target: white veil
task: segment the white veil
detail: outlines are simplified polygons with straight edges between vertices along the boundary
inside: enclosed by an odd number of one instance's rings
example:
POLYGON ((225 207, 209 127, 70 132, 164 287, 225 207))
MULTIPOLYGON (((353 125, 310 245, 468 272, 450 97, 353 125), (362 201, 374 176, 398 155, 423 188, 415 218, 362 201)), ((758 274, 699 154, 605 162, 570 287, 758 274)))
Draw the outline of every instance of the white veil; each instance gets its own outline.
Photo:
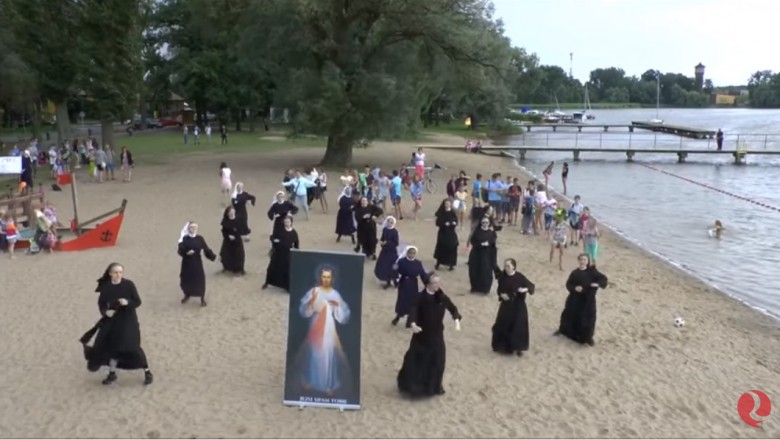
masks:
POLYGON ((234 185, 234 189, 231 195, 232 200, 233 199, 237 198, 236 197, 239 193, 239 185, 241 188, 241 192, 243 192, 243 184, 242 182, 238 182, 234 185))
POLYGON ((381 227, 383 229, 388 227, 389 220, 392 219, 394 222, 392 229, 395 229, 396 223, 397 225, 397 220, 392 216, 386 216, 386 217, 383 222, 381 227))
POLYGON ((191 223, 190 221, 186 222, 180 234, 180 239, 179 237, 178 243, 182 243, 183 239, 188 235, 189 235, 189 227, 191 223))
MULTIPOLYGON (((410 249, 414 249, 414 250, 419 252, 417 247, 412 245, 408 245, 404 247, 402 252, 399 252, 399 256, 396 261, 396 263, 400 261, 402 258, 406 258, 407 254, 410 249)), ((400 244, 397 248, 401 248, 400 244)))

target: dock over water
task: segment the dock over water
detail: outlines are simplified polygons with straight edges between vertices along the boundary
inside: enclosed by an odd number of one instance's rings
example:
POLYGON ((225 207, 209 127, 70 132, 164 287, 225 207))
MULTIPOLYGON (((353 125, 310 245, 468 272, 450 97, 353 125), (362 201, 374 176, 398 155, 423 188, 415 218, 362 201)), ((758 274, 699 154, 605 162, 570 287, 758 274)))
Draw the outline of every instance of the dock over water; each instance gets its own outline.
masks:
MULTIPOLYGON (((581 161, 580 153, 586 152, 624 154, 628 162, 632 162, 637 154, 665 154, 676 155, 679 163, 684 163, 689 155, 726 155, 732 157, 734 164, 739 165, 745 164, 747 157, 753 155, 767 155, 776 156, 780 155, 780 150, 762 150, 734 149, 730 150, 696 149, 642 148, 609 148, 587 147, 559 147, 519 145, 507 145, 503 146, 482 146, 480 152, 484 154, 491 153, 514 152, 519 160, 525 160, 526 154, 530 151, 561 152, 573 152, 573 162, 581 161)), ((444 145, 417 145, 426 149, 436 149, 453 151, 458 150, 466 152, 464 146, 444 145)))
POLYGON ((639 121, 633 121, 631 126, 640 129, 670 134, 695 139, 712 139, 715 135, 717 131, 713 130, 660 123, 639 121))

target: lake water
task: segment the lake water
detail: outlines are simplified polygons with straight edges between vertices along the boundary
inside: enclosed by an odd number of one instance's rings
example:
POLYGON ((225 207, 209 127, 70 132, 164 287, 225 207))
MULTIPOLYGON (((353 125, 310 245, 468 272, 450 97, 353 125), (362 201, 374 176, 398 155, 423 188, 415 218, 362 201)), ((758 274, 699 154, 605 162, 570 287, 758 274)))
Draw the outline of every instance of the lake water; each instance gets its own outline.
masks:
MULTIPOLYGON (((676 154, 636 154, 634 163, 627 163, 624 153, 581 153, 581 162, 573 162, 571 152, 528 152, 521 165, 538 176, 552 159, 556 164, 550 183, 553 188, 561 189, 560 170, 563 162, 569 162, 568 195, 580 194, 584 202, 601 221, 636 243, 731 295, 764 312, 780 319, 780 222, 780 156, 749 155, 745 166, 735 166, 729 155, 690 155, 685 164, 678 164, 676 154), (722 240, 710 239, 707 232, 716 219, 722 220, 726 229, 722 240), (737 195, 769 207, 763 207, 732 195, 737 195)), ((738 139, 740 147, 780 151, 780 110, 720 109, 661 109, 659 116, 668 124, 723 130, 725 135, 724 150, 734 150, 738 139)), ((629 134, 625 128, 606 134, 595 128, 577 135, 576 128, 559 129, 557 134, 547 128, 507 139, 507 145, 522 145, 568 147, 618 148, 715 149, 715 141, 685 139, 639 131, 629 134)), ((656 109, 628 109, 624 110, 595 110, 593 124, 623 124, 655 118, 656 109)))

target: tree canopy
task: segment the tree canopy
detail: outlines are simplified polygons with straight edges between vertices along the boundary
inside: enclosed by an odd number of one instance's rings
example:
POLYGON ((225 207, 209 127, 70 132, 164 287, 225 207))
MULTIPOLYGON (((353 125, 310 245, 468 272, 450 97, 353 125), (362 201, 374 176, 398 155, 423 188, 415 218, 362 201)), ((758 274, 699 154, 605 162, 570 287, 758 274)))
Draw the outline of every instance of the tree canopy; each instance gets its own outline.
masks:
MULTIPOLYGON (((657 84, 663 106, 698 107, 709 105, 709 94, 716 89, 709 79, 698 85, 691 76, 650 69, 638 76, 629 76, 619 67, 596 68, 585 83, 569 76, 561 67, 541 64, 537 56, 509 42, 489 0, 0 0, 0 105, 8 122, 17 117, 38 116, 45 100, 55 103, 60 139, 68 135, 68 123, 80 109, 105 125, 163 108, 174 94, 186 98, 201 125, 214 116, 222 123, 247 124, 252 131, 257 117, 273 119, 272 109, 285 109, 294 133, 322 135, 328 141, 323 163, 341 165, 351 161, 352 147, 368 139, 401 137, 423 125, 470 116, 474 125, 502 126, 511 103, 553 104, 583 102, 587 90, 591 102, 655 105, 657 84)), ((750 104, 763 107, 780 106, 780 76, 762 70, 749 78, 750 104)))

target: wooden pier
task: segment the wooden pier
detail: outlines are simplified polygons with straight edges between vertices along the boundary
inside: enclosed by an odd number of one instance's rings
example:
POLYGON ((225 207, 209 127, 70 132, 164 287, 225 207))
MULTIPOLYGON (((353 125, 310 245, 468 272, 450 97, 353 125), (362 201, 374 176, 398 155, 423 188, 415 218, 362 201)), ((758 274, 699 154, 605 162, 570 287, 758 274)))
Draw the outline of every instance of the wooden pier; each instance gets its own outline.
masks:
POLYGON ((515 126, 525 128, 527 132, 531 132, 533 128, 552 128, 552 132, 556 132, 558 128, 576 128, 579 133, 585 128, 596 129, 601 129, 605 132, 608 132, 610 128, 617 129, 626 129, 630 132, 633 132, 635 127, 630 124, 601 124, 579 123, 522 123, 515 126))
POLYGON ((711 139, 715 136, 716 131, 712 130, 661 123, 633 121, 631 126, 640 129, 669 134, 695 139, 711 139))
MULTIPOLYGON (((581 160, 580 156, 582 152, 624 154, 628 162, 632 162, 637 154, 672 154, 677 156, 679 163, 684 163, 689 155, 725 155, 733 157, 734 164, 739 165, 745 164, 747 157, 751 155, 780 155, 780 150, 750 150, 746 149, 726 150, 702 149, 666 149, 662 148, 656 149, 642 148, 638 149, 624 148, 570 147, 516 146, 483 146, 480 151, 484 153, 508 151, 515 152, 520 160, 525 160, 526 154, 530 151, 559 152, 573 152, 573 161, 577 162, 581 160)), ((456 150, 465 151, 464 146, 442 145, 417 145, 426 149, 456 150)))

